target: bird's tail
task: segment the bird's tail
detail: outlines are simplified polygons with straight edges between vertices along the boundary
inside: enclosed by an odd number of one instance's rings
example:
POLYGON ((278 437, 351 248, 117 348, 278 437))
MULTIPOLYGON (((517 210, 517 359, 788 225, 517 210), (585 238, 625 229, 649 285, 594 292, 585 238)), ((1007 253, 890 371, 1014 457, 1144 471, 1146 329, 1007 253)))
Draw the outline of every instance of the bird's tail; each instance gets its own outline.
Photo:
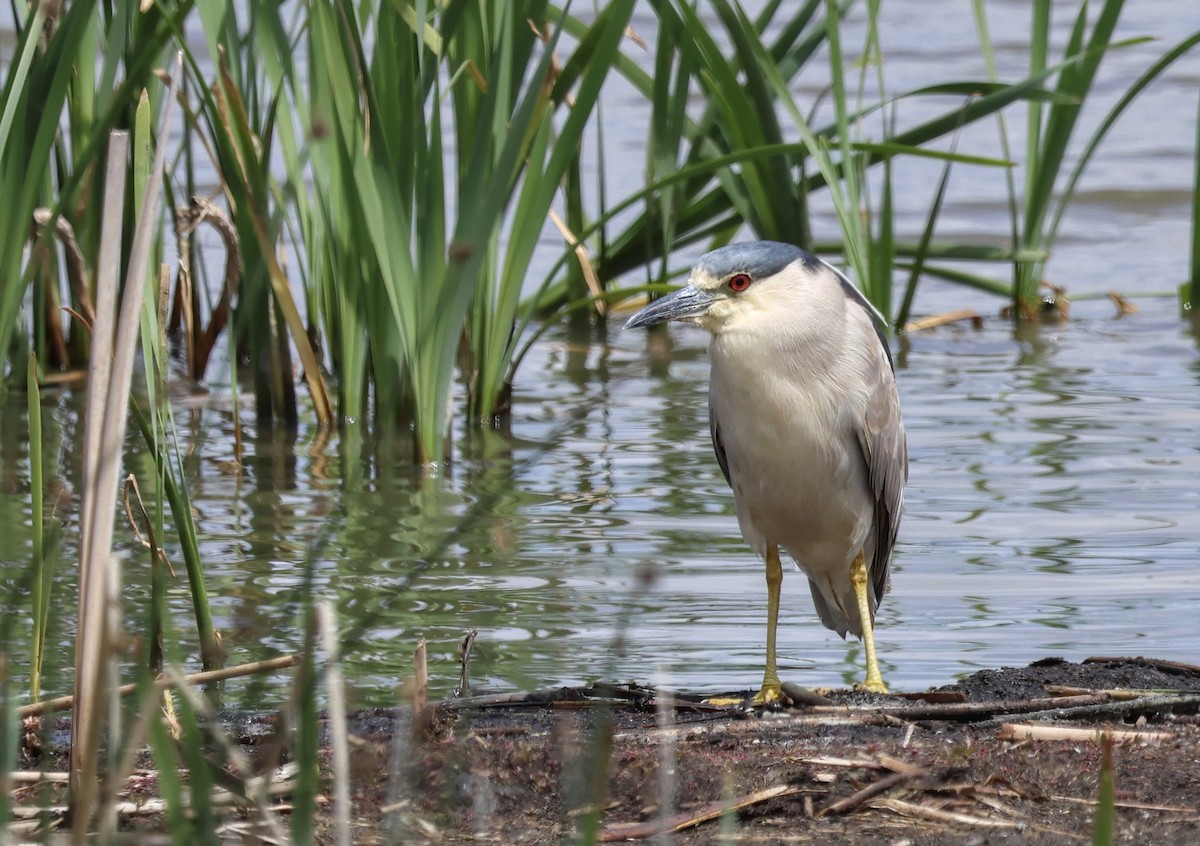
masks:
MULTIPOLYGON (((814 605, 822 623, 825 627, 834 631, 844 638, 849 634, 862 638, 862 628, 853 586, 849 578, 845 578, 838 584, 822 585, 810 578, 809 583, 814 605)), ((868 584, 868 591, 870 602, 871 617, 873 622, 879 599, 875 596, 873 585, 868 584)))

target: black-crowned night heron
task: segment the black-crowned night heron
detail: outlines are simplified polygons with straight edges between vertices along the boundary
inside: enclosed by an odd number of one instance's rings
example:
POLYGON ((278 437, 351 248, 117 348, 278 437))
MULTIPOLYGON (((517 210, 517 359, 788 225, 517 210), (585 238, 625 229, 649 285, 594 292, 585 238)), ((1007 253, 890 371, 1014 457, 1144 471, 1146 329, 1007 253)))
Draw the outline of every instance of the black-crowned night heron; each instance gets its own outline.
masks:
POLYGON ((673 320, 695 324, 711 332, 710 430, 716 458, 732 490, 742 536, 766 562, 768 609, 766 665, 762 687, 753 702, 764 703, 781 698, 775 648, 782 573, 779 550, 784 548, 808 578, 815 607, 825 627, 861 637, 866 649, 868 691, 887 692, 876 658, 872 629, 876 607, 889 585, 889 561, 897 533, 908 469, 906 442, 890 352, 883 334, 883 318, 837 269, 798 247, 774 241, 728 245, 704 255, 693 268, 685 287, 648 305, 627 322, 626 329, 673 320))

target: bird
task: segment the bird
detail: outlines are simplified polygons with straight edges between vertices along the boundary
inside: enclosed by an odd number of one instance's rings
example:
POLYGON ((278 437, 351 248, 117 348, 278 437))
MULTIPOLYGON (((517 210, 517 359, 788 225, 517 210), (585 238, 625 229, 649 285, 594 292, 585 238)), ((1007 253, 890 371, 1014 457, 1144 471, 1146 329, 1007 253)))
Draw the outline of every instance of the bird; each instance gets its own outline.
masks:
POLYGON ((884 318, 840 270, 800 247, 770 240, 724 245, 703 255, 691 270, 685 286, 646 305, 625 323, 627 329, 674 321, 696 325, 710 332, 709 424, 716 459, 731 490, 741 535, 765 563, 768 600, 766 662, 762 686, 750 701, 756 706, 784 699, 776 664, 776 640, 782 580, 781 549, 808 578, 813 604, 822 624, 845 638, 849 634, 862 638, 866 654, 866 691, 888 692, 878 665, 873 633, 876 608, 890 586, 890 562, 899 527, 908 472, 907 442, 884 318))

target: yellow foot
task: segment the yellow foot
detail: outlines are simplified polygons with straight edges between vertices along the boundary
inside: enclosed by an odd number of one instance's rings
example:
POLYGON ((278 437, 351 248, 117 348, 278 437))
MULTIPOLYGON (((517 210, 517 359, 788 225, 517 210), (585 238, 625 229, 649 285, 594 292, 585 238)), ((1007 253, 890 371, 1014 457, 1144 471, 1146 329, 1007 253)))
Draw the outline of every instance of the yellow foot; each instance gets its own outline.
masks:
POLYGON ((730 707, 745 705, 746 700, 742 698, 726 697, 714 697, 702 700, 703 704, 719 707, 730 707))
POLYGON ((777 682, 776 684, 764 684, 758 693, 748 703, 754 706, 766 705, 786 700, 781 688, 777 682))
POLYGON ((855 691, 864 691, 877 694, 888 694, 890 691, 882 679, 867 679, 867 680, 854 686, 855 691))

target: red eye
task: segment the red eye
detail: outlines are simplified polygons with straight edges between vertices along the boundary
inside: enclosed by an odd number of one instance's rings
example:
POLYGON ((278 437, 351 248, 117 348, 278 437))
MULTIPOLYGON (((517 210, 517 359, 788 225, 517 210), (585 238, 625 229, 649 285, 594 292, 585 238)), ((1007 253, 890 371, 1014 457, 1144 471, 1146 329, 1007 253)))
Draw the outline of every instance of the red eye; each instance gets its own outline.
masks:
POLYGON ((736 293, 744 292, 750 285, 752 281, 750 276, 746 274, 736 274, 729 279, 728 284, 729 289, 736 293))

